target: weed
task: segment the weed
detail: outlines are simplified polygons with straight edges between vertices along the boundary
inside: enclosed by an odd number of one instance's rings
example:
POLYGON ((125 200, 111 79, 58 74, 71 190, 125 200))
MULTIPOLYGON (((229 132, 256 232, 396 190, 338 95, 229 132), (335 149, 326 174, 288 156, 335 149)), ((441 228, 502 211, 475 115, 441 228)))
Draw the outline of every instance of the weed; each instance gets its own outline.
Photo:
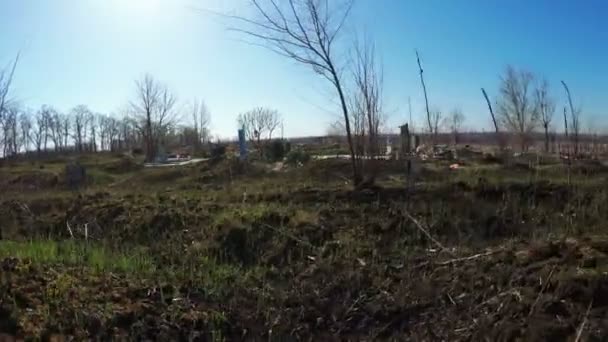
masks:
POLYGON ((108 248, 92 244, 87 244, 77 241, 31 240, 26 242, 8 241, 0 241, 0 257, 13 257, 30 260, 35 263, 52 264, 62 264, 72 266, 83 266, 90 267, 99 272, 113 271, 146 274, 154 272, 155 267, 150 258, 146 256, 144 252, 138 250, 134 250, 129 252, 115 252, 108 248))

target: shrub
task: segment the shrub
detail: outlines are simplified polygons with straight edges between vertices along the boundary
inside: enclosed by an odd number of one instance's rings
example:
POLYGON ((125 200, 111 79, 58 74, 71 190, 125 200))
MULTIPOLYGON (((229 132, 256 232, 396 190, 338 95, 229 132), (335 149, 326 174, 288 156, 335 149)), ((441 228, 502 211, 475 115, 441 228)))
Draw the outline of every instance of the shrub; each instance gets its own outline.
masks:
POLYGON ((292 165, 303 164, 309 161, 311 156, 307 153, 301 150, 293 150, 288 153, 286 157, 286 161, 287 163, 292 165))
POLYGON ((274 140, 264 147, 264 154, 267 160, 273 162, 282 161, 285 157, 287 150, 285 142, 282 140, 274 140))
POLYGON ((219 144, 214 144, 212 145, 210 150, 211 158, 215 160, 223 159, 225 157, 226 153, 226 145, 218 143, 219 144))

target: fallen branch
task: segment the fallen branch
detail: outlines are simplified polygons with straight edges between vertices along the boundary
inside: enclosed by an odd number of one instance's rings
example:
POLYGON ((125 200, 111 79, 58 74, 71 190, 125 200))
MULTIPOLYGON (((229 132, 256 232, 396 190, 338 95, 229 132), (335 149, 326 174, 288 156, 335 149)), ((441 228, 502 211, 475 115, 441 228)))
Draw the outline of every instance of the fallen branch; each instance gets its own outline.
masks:
POLYGON ((66 221, 66 226, 69 233, 72 239, 74 238, 73 232, 70 226, 68 221, 66 221))
POLYGON ((542 295, 548 286, 549 283, 554 272, 556 266, 554 265, 551 270, 536 299, 532 306, 531 307, 528 316, 529 317, 532 315, 534 310, 542 295))
POLYGON ((476 254, 471 256, 458 258, 445 261, 436 263, 436 265, 444 266, 447 265, 460 262, 473 260, 476 259, 487 256, 493 255, 499 253, 503 251, 503 249, 498 249, 500 250, 489 251, 484 253, 476 254))
MULTIPOLYGON (((512 288, 508 290, 497 294, 497 295, 493 296, 479 304, 473 309, 473 311, 477 310, 487 304, 499 298, 506 297, 504 296, 511 295, 515 297, 516 297, 519 302, 521 302, 522 298, 521 294, 519 290, 515 288, 512 288)), ((503 305, 505 304, 500 304, 503 305)))
POLYGON ((25 212, 31 217, 29 218, 33 218, 34 216, 32 212, 28 206, 24 203, 17 201, 16 200, 16 204, 25 212))
MULTIPOLYGON (((434 262, 433 265, 440 266, 445 266, 456 263, 461 262, 473 260, 483 257, 484 257, 500 253, 501 252, 505 250, 503 249, 497 249, 499 250, 494 250, 465 257, 457 258, 444 261, 440 262, 434 262)), ((418 268, 423 267, 432 263, 429 261, 421 263, 415 266, 415 268, 418 268)))
POLYGON ((585 326, 587 322, 590 311, 591 308, 593 303, 593 299, 592 299, 589 304, 584 318, 578 330, 575 342, 579 342, 581 340, 582 334, 584 330, 585 326))
POLYGON ((439 241, 434 238, 433 237, 428 230, 423 227, 420 222, 418 222, 412 215, 411 216, 407 210, 402 211, 404 212, 405 216, 411 220, 417 227, 420 231, 421 231, 434 243, 441 249, 445 251, 447 251, 451 254, 447 248, 442 245, 439 241))

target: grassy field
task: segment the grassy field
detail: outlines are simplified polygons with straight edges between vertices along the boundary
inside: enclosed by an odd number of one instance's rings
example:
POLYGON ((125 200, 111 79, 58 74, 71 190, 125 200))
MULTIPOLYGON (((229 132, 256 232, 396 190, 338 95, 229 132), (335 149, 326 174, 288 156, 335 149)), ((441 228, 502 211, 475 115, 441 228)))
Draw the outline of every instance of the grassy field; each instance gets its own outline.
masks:
POLYGON ((302 167, 281 169, 261 163, 244 164, 228 160, 175 168, 142 169, 139 161, 109 154, 83 157, 80 162, 87 167, 88 185, 77 192, 66 189, 63 178, 64 159, 7 164, 0 167, 0 268, 0 331, 8 336, 82 340, 86 339, 233 340, 408 340, 568 341, 580 334, 583 340, 599 341, 608 339, 608 244, 608 169, 598 164, 578 162, 569 169, 558 163, 505 163, 484 159, 464 161, 460 170, 450 171, 447 162, 425 161, 411 188, 406 188, 403 161, 381 161, 376 189, 355 192, 346 180, 350 173, 347 160, 312 161, 302 167))

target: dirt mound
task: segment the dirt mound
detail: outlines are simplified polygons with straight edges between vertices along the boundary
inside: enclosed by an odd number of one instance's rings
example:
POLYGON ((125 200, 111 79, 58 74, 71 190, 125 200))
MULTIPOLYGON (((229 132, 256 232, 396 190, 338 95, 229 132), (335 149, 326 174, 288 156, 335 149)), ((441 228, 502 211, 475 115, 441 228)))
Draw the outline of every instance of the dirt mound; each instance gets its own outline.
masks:
POLYGON ((101 168, 106 171, 111 173, 120 174, 136 171, 142 169, 144 166, 137 162, 132 156, 122 155, 119 159, 108 163, 102 166, 101 168))
POLYGON ((325 159, 323 160, 314 160, 306 164, 302 167, 298 169, 298 172, 311 178, 324 180, 326 181, 334 178, 349 179, 352 175, 352 171, 350 161, 343 159, 325 159))
MULTIPOLYGON (((55 334, 78 339, 159 336, 170 339, 216 334, 233 339, 331 340, 336 337, 355 340, 403 339, 422 340, 565 341, 572 340, 585 320, 582 336, 586 340, 599 341, 608 339, 608 326, 605 321, 608 310, 608 277, 600 270, 606 265, 608 244, 602 242, 564 240, 536 244, 532 248, 522 245, 503 245, 488 250, 461 252, 456 255, 419 250, 407 259, 379 259, 323 257, 323 250, 288 263, 261 279, 249 278, 248 284, 234 284, 225 298, 218 300, 193 286, 175 279, 171 284, 135 280, 126 275, 97 276, 81 269, 38 268, 25 261, 6 259, 2 262, 5 280, 12 291, 0 293, 0 317, 13 317, 0 326, 2 332, 20 336, 55 334), (51 315, 45 314, 49 297, 62 306, 50 308, 51 315), (94 303, 106 303, 103 311, 94 303)), ((334 251, 343 248, 336 244, 334 251)))
MULTIPOLYGON (((29 242, 0 245, 0 253, 9 256, 21 255, 22 260, 6 259, 0 275, 0 333, 37 337, 60 336, 67 339, 262 340, 345 340, 548 341, 573 339, 586 316, 582 340, 607 340, 608 305, 608 242, 590 234, 605 234, 608 192, 596 183, 568 186, 550 179, 494 180, 491 173, 474 174, 471 178, 447 178, 445 164, 430 163, 428 179, 436 177, 442 182, 421 182, 408 189, 399 184, 377 182, 384 186, 358 191, 334 178, 341 174, 350 177, 349 161, 317 161, 282 173, 269 171, 267 165, 243 165, 229 160, 206 164, 144 170, 126 179, 144 189, 88 188, 79 193, 61 192, 1 199, 0 222, 7 238, 29 242), (577 236, 578 240, 546 237, 577 236), (326 175, 332 183, 317 182, 326 175), (75 253, 65 246, 79 245, 75 253), (33 242, 45 241, 41 248, 33 242)), ((400 165, 387 162, 381 168, 397 172, 400 165)))
POLYGON ((587 266, 589 273, 582 275, 577 269, 587 264, 590 256, 604 260, 605 254, 591 249, 587 244, 575 242, 556 242, 537 246, 535 250, 521 249, 517 246, 449 259, 427 260, 407 265, 390 263, 375 267, 362 260, 350 264, 341 262, 313 262, 312 266, 296 276, 299 285, 294 284, 293 293, 279 312, 279 326, 286 329, 293 326, 301 339, 320 337, 323 331, 353 338, 390 339, 405 335, 415 340, 494 340, 503 341, 517 339, 536 341, 567 340, 575 335, 584 318, 588 307, 592 304, 584 336, 591 340, 605 340, 608 336, 608 329, 601 318, 607 314, 608 276, 587 266), (417 274, 417 281, 411 282, 411 274, 417 274), (298 316, 290 315, 295 305, 298 316))
POLYGON ((160 168, 148 169, 144 170, 142 174, 137 178, 137 183, 145 185, 171 184, 179 180, 189 176, 191 173, 189 168, 175 167, 166 167, 160 168))
POLYGON ((571 167, 571 172, 584 176, 592 176, 602 174, 608 174, 608 167, 601 162, 597 160, 576 160, 571 167))
POLYGON ((226 159, 205 163, 198 167, 197 180, 200 183, 220 183, 231 182, 240 179, 253 179, 274 173, 268 166, 268 164, 257 162, 242 162, 235 158, 230 159, 226 159))
POLYGON ((53 267, 41 268, 30 265, 26 260, 6 259, 2 261, 2 272, 7 278, 3 284, 12 290, 0 292, 0 332, 18 339, 36 337, 46 340, 84 340, 93 339, 112 340, 116 339, 189 340, 195 339, 214 340, 214 336, 227 330, 226 319, 218 305, 205 303, 203 296, 194 289, 181 288, 177 286, 141 281, 123 276, 113 275, 100 276, 86 270, 69 268, 59 269, 53 267), (90 304, 95 301, 103 304, 103 308, 90 304), (22 312, 15 316, 7 313, 22 312))
POLYGON ((45 171, 27 171, 29 172, 18 173, 1 183, 0 187, 3 187, 7 190, 38 190, 55 188, 59 183, 59 177, 56 173, 45 171))

